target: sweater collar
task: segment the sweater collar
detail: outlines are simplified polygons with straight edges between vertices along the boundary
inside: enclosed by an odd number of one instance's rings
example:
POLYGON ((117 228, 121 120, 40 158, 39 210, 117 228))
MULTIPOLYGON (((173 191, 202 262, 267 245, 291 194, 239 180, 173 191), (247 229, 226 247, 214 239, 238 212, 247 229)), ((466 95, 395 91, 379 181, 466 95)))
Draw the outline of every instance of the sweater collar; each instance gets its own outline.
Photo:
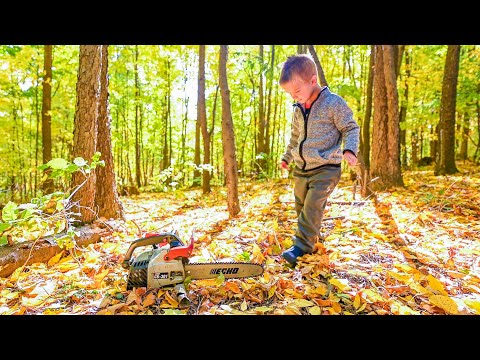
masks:
MULTIPOLYGON (((319 93, 316 98, 312 103, 310 107, 310 110, 316 102, 325 91, 325 93, 329 92, 328 86, 323 86, 319 92, 319 93)), ((298 102, 296 102, 292 105, 295 106, 296 106, 304 110, 305 110, 304 106, 303 106, 298 102)))

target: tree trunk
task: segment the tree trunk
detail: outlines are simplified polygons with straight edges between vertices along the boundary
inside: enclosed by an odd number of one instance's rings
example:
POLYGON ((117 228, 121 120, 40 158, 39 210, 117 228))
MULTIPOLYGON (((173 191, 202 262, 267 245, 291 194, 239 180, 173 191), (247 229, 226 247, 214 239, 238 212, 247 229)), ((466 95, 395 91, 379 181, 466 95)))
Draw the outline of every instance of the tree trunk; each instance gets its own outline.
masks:
POLYGON ((140 98, 139 82, 138 73, 138 58, 139 54, 138 49, 138 45, 135 45, 134 60, 134 70, 135 94, 134 98, 135 104, 135 177, 137 189, 141 187, 141 151, 140 147, 141 127, 139 122, 140 114, 140 98))
MULTIPOLYGON (((81 157, 89 162, 92 158, 96 150, 97 144, 97 125, 98 107, 100 91, 101 57, 102 45, 80 45, 79 64, 78 78, 76 88, 77 94, 75 118, 74 119, 74 143, 73 152, 74 158, 81 157)), ((94 210, 96 189, 95 184, 95 173, 91 174, 87 181, 80 172, 75 172, 72 177, 74 189, 80 187, 71 200, 77 202, 80 209, 76 209, 81 215, 80 221, 84 223, 91 223, 96 217, 96 211, 94 210)))
POLYGON ((394 65, 393 46, 389 45, 383 46, 377 44, 375 52, 374 99, 374 120, 372 146, 371 179, 378 177, 372 184, 373 190, 382 190, 397 186, 403 186, 403 181, 401 175, 399 152, 399 136, 398 96, 396 88, 395 69, 394 65))
MULTIPOLYGON (((408 83, 411 72, 410 67, 410 57, 408 52, 405 52, 405 64, 406 62, 405 76, 404 85, 405 83, 404 98, 400 110, 400 139, 401 153, 402 159, 401 163, 405 168, 407 165, 407 158, 406 135, 406 118, 408 106, 408 99, 409 85, 408 83)), ((405 48, 405 46, 402 47, 405 48)))
MULTIPOLYGON (((43 163, 45 164, 49 162, 52 158, 51 124, 51 93, 52 71, 52 67, 53 57, 52 52, 53 45, 44 45, 44 73, 43 88, 42 111, 42 132, 43 154, 43 163)), ((53 179, 49 178, 44 181, 42 188, 45 194, 53 193, 53 179)), ((45 173, 49 174, 52 170, 48 169, 45 173)))
POLYGON ((230 96, 228 85, 226 66, 228 54, 228 45, 221 45, 220 48, 219 75, 219 79, 222 102, 222 139, 224 162, 224 172, 226 176, 228 211, 231 217, 237 215, 240 211, 238 195, 238 179, 234 131, 231 111, 230 96))
POLYGON ((257 135, 258 139, 258 143, 256 155, 257 161, 257 167, 260 173, 261 172, 265 171, 265 122, 264 99, 263 74, 264 61, 263 52, 263 45, 260 45, 259 51, 260 61, 260 71, 259 78, 260 76, 259 85, 259 112, 258 131, 257 135), (259 154, 262 157, 258 157, 259 154))
POLYGON ((398 92, 397 89, 394 50, 394 45, 387 45, 383 47, 383 51, 385 82, 387 93, 388 114, 389 128, 388 132, 389 136, 389 141, 392 141, 392 146, 390 154, 390 161, 392 169, 392 177, 390 186, 403 186, 403 181, 401 173, 400 157, 399 120, 398 92))
POLYGON ((313 58, 317 68, 319 82, 321 86, 328 86, 323 69, 320 62, 317 54, 313 45, 308 45, 308 48, 313 58))
POLYGON ((265 142, 266 166, 265 170, 268 174, 271 161, 270 160, 271 147, 270 138, 270 127, 272 123, 271 114, 272 101, 271 96, 272 98, 273 79, 275 58, 275 45, 271 45, 271 59, 269 71, 268 91, 267 106, 267 113, 265 123, 265 142))
MULTIPOLYGON (((211 164, 210 157, 210 134, 207 128, 206 108, 205 89, 205 59, 206 45, 199 45, 199 63, 198 80, 197 113, 197 122, 201 129, 203 140, 203 152, 204 154, 203 165, 211 164)), ((210 183, 210 173, 209 169, 203 168, 203 177, 202 186, 204 194, 211 192, 210 183)))
POLYGON ((367 87, 365 115, 362 128, 362 150, 364 164, 366 169, 369 170, 370 168, 370 124, 372 108, 373 79, 374 79, 375 52, 375 46, 371 44, 371 51, 369 65, 369 70, 367 87))
POLYGON ((453 174, 458 172, 455 162, 455 119, 457 83, 458 79, 460 52, 460 45, 448 45, 442 89, 442 95, 440 112, 439 133, 439 147, 437 156, 438 160, 435 165, 435 175, 440 175, 453 174))
POLYGON ((101 153, 101 157, 105 162, 105 167, 100 166, 96 168, 96 188, 95 203, 98 208, 98 215, 106 218, 125 219, 123 207, 119 199, 117 189, 114 168, 114 162, 111 145, 111 121, 109 109, 109 93, 108 88, 109 84, 108 77, 108 45, 102 45, 102 52, 101 74, 100 81, 100 94, 98 114, 98 138, 102 140, 97 142, 97 150, 101 153))
POLYGON ((195 186, 200 185, 201 181, 201 174, 198 168, 200 165, 200 155, 201 157, 200 148, 200 134, 201 130, 200 119, 198 115, 198 99, 197 101, 197 118, 195 124, 195 133, 194 156, 194 162, 196 167, 194 170, 193 178, 194 178, 193 182, 193 186, 195 186))
POLYGON ((466 113, 464 117, 462 129, 463 129, 462 134, 462 136, 460 148, 460 159, 465 160, 469 159, 468 158, 468 139, 470 131, 470 118, 469 113, 466 113))

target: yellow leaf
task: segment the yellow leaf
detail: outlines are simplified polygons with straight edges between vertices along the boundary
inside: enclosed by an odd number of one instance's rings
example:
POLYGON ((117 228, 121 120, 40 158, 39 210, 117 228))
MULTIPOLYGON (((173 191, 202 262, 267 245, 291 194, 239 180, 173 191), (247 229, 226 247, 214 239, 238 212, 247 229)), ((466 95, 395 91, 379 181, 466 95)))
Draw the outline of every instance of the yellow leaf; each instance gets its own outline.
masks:
POLYGON ((397 301, 396 301, 391 304, 391 312, 396 315, 419 315, 420 313, 408 307, 397 301))
POLYGON ((24 268, 24 266, 22 266, 18 268, 11 274, 10 279, 11 280, 16 282, 19 279, 22 272, 24 268))
POLYGON ((386 237, 386 236, 380 233, 372 232, 371 235, 372 236, 375 238, 386 241, 390 240, 386 237))
POLYGON ((436 306, 440 307, 441 308, 446 312, 450 314, 458 314, 458 309, 457 305, 454 300, 447 296, 439 295, 433 295, 429 297, 430 302, 436 306))
POLYGON ((278 223, 276 217, 272 222, 272 226, 274 231, 277 231, 278 227, 278 223))
POLYGON ((285 314, 288 315, 301 315, 301 311, 296 307, 291 305, 288 305, 285 309, 285 314))
POLYGON ((48 266, 52 266, 56 264, 60 259, 62 256, 64 251, 63 250, 61 251, 50 259, 47 263, 48 266))
POLYGON ((357 313, 362 311, 366 308, 367 304, 365 301, 360 307, 360 308, 357 309, 357 313))
POLYGON ((273 310, 273 308, 265 306, 262 306, 254 308, 255 311, 258 312, 262 313, 262 314, 273 310))
POLYGON ((314 306, 309 308, 309 313, 312 315, 319 315, 321 314, 321 310, 319 306, 314 306))
POLYGON ((358 309, 360 307, 361 303, 361 299, 359 294, 357 293, 355 296, 353 306, 354 304, 355 309, 358 309))
POLYGON ((165 295, 165 299, 169 302, 172 307, 178 307, 178 301, 172 297, 169 291, 166 291, 165 295))
POLYGON ((0 292, 0 297, 3 298, 4 298, 7 300, 11 300, 19 297, 19 292, 15 291, 11 292, 9 290, 5 289, 6 290, 2 290, 1 294, 0 292))
POLYGON ((100 257, 100 253, 96 252, 90 252, 85 256, 84 263, 85 264, 96 264, 98 261, 100 257))
POLYGON ((316 305, 312 302, 308 300, 304 299, 295 299, 294 301, 295 305, 301 308, 302 307, 306 307, 312 306, 316 305))
POLYGON ((411 275, 405 275, 397 273, 393 271, 387 271, 387 275, 388 275, 401 282, 406 284, 411 278, 411 275))
POLYGON ((74 262, 74 260, 71 260, 71 262, 67 262, 61 263, 61 261, 56 265, 56 269, 62 272, 66 272, 77 268, 79 267, 78 263, 74 262))
POLYGON ((246 310, 248 306, 246 302, 246 300, 244 300, 240 306, 240 308, 243 312, 244 311, 246 310))
POLYGON ((32 298, 23 296, 21 302, 23 306, 28 307, 32 307, 37 306, 41 304, 45 301, 45 299, 41 297, 36 297, 32 298))
POLYGON ((480 301, 476 299, 466 299, 462 301, 477 314, 480 314, 480 301))
POLYGON ((406 264, 402 263, 397 263, 393 264, 399 269, 404 271, 408 273, 419 273, 419 271, 406 264))
POLYGON ((225 277, 223 273, 220 273, 215 279, 215 284, 218 285, 222 285, 225 281, 225 277))
POLYGON ((408 284, 411 289, 416 291, 417 293, 429 295, 433 293, 431 292, 427 289, 420 285, 419 283, 415 282, 412 281, 412 282, 408 284))
POLYGON ((429 281, 429 286, 434 290, 435 290, 441 294, 444 295, 448 296, 448 294, 445 290, 442 283, 437 279, 430 274, 427 277, 428 283, 429 281))
POLYGON ((381 302, 385 302, 385 299, 377 293, 370 289, 365 289, 364 291, 363 289, 362 296, 370 303, 381 302))
POLYGON ((265 261, 265 257, 264 257, 260 248, 256 243, 254 243, 252 244, 253 262, 260 263, 264 263, 265 261))
POLYGON ((270 299, 275 293, 276 289, 276 285, 272 285, 274 286, 271 286, 268 292, 268 294, 267 299, 270 299))
POLYGON ((336 313, 340 313, 341 311, 341 307, 339 303, 337 302, 332 301, 331 305, 334 310, 336 313))
POLYGON ((326 285, 322 283, 316 287, 314 291, 314 293, 318 294, 322 296, 326 295, 328 291, 328 289, 326 285))
POLYGON ((348 283, 348 280, 346 279, 336 279, 334 278, 329 280, 330 283, 340 289, 342 292, 350 290, 351 288, 348 283))
POLYGON ((96 288, 100 287, 102 281, 105 277, 110 271, 109 269, 105 269, 99 273, 95 275, 94 274, 94 279, 96 287, 96 288))

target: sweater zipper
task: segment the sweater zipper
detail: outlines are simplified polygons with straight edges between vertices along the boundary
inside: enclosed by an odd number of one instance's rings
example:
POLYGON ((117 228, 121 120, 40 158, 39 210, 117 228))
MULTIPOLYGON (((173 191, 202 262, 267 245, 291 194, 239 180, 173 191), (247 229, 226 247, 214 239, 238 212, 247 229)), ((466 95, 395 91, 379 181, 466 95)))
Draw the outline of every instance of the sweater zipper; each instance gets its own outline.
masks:
POLYGON ((313 105, 318 99, 320 96, 320 94, 328 87, 324 87, 319 93, 317 97, 312 103, 307 114, 304 111, 301 106, 300 107, 298 103, 294 104, 299 107, 302 113, 304 120, 304 131, 305 135, 303 140, 300 143, 299 150, 299 154, 304 163, 302 170, 305 171, 306 165, 306 161, 303 156, 303 145, 307 138, 307 132, 308 118, 311 112, 313 105))

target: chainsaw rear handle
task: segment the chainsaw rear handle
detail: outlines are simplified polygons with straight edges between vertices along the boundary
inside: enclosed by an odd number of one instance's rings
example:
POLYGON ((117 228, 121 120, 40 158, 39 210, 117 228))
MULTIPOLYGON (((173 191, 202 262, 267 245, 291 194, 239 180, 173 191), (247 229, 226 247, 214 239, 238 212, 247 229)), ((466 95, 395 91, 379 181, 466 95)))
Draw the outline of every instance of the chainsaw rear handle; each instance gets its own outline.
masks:
POLYGON ((128 270, 130 260, 133 253, 136 248, 139 247, 151 245, 155 245, 166 241, 164 240, 169 237, 173 237, 182 244, 184 243, 180 239, 175 233, 165 232, 167 233, 156 234, 152 236, 149 236, 135 240, 131 244, 128 250, 122 263, 122 267, 128 270))

